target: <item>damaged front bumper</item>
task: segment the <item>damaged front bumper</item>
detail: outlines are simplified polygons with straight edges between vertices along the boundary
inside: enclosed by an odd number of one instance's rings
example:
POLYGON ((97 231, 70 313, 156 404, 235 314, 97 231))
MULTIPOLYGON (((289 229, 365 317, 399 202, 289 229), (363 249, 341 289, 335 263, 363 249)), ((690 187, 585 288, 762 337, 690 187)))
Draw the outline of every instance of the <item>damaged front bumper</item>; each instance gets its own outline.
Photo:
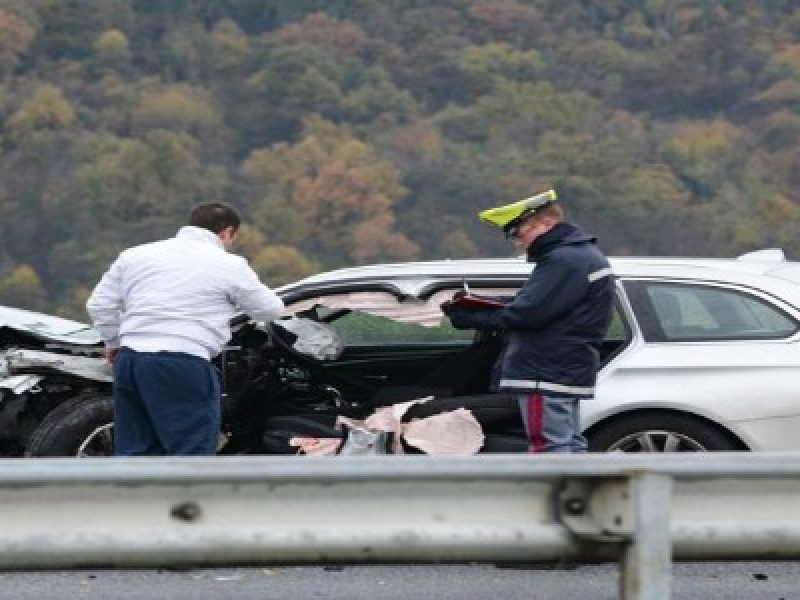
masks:
POLYGON ((54 372, 68 374, 83 379, 105 383, 112 383, 112 371, 110 366, 104 358, 90 356, 70 355, 57 353, 44 350, 20 349, 8 349, 0 353, 0 389, 7 389, 16 395, 23 393, 36 387, 46 374, 54 372))
POLYGON ((29 374, 22 375, 16 375, 0 378, 0 389, 5 389, 10 390, 15 396, 31 390, 37 391, 39 382, 45 377, 41 375, 29 374))

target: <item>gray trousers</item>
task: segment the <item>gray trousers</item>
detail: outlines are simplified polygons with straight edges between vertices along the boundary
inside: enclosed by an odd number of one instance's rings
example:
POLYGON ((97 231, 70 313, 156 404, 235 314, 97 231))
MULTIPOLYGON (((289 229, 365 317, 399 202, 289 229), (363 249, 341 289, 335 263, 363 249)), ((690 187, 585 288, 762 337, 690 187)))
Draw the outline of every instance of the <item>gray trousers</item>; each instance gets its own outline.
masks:
POLYGON ((580 399, 576 397, 558 397, 548 396, 538 392, 518 395, 519 405, 529 443, 529 451, 533 453, 584 453, 588 451, 587 441, 581 432, 580 421, 580 399))

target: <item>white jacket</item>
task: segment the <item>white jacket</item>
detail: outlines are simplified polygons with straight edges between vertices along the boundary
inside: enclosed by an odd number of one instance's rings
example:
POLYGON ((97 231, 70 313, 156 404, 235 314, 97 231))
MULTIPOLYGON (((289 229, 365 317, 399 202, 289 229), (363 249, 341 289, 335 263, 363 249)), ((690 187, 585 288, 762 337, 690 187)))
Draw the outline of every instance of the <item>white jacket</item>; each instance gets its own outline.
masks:
POLYGON ((186 225, 180 229, 175 237, 134 247, 122 252, 98 283, 87 302, 87 310, 97 330, 110 348, 125 346, 137 351, 148 352, 166 351, 187 353, 209 359, 217 355, 231 336, 229 320, 242 311, 256 320, 268 321, 277 318, 284 309, 283 302, 273 291, 263 284, 244 258, 226 252, 221 240, 210 230, 186 225))

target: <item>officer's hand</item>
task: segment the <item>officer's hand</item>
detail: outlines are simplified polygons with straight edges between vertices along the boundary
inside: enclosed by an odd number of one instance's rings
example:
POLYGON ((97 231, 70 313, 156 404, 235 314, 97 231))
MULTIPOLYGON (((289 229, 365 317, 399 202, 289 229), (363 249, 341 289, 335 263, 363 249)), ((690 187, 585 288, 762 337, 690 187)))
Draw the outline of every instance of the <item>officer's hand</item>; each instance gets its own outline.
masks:
POLYGON ((470 329, 474 327, 473 323, 468 318, 471 312, 463 308, 453 304, 446 313, 453 327, 457 329, 470 329))
POLYGON ((460 290, 455 292, 452 297, 448 300, 439 305, 443 313, 449 316, 456 307, 457 309, 457 301, 465 296, 467 292, 460 290))

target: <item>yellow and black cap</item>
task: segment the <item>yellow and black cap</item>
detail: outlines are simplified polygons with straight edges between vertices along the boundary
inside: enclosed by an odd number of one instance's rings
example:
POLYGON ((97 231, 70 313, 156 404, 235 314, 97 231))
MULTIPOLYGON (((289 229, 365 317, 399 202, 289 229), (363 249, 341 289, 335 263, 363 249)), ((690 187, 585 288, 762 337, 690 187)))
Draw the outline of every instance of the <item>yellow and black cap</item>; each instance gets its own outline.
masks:
POLYGON ((479 219, 485 223, 501 228, 507 237, 513 237, 524 220, 538 209, 555 202, 557 198, 556 191, 551 189, 514 203, 485 210, 479 213, 479 219))

